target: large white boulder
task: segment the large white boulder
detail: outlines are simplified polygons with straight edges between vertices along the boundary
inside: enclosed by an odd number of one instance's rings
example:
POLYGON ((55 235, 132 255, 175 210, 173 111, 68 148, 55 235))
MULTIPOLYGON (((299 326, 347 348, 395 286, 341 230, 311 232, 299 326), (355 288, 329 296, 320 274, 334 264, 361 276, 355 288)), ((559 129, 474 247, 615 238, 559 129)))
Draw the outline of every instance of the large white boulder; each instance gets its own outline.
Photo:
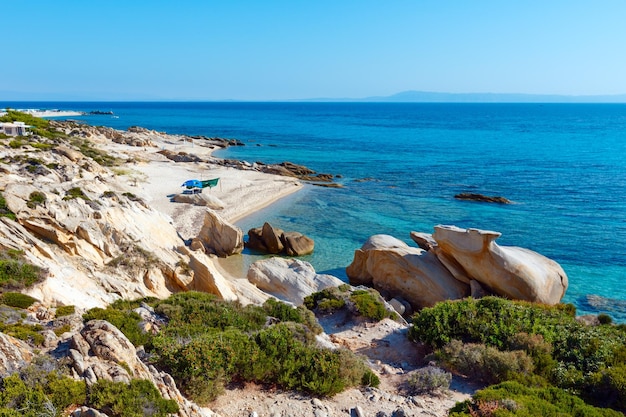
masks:
POLYGON ((437 243, 437 253, 441 252, 445 258, 452 260, 462 268, 462 274, 481 283, 481 285, 494 293, 508 298, 550 304, 556 304, 560 302, 568 286, 568 278, 561 266, 556 262, 536 252, 524 248, 503 246, 496 245, 495 241, 501 234, 497 232, 474 229, 465 229, 454 226, 439 225, 435 227, 433 237, 437 243))
POLYGON ((250 267, 247 276, 248 280, 263 291, 272 295, 281 300, 297 305, 303 304, 304 298, 312 293, 317 292, 329 287, 333 287, 345 284, 340 279, 331 275, 317 274, 311 264, 307 262, 295 259, 289 259, 275 257, 254 262, 250 267))
POLYGON ((368 239, 361 249, 356 250, 353 262, 345 269, 351 284, 371 286, 390 297, 400 297, 406 300, 416 309, 431 306, 437 302, 449 299, 456 299, 468 296, 470 292, 469 285, 457 280, 443 265, 433 253, 419 248, 410 247, 405 243, 391 236, 385 235, 374 235, 368 239))
POLYGON ((244 247, 243 236, 243 231, 238 227, 228 222, 211 209, 207 209, 205 215, 202 227, 197 238, 203 245, 207 253, 213 253, 220 257, 224 257, 243 252, 244 247))

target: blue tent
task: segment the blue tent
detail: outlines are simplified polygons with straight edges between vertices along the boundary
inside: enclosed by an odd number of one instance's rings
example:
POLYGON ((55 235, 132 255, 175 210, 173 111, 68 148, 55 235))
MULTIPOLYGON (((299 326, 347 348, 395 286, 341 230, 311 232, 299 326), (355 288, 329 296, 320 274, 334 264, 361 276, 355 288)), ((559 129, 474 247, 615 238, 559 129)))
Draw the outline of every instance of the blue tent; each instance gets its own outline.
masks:
POLYGON ((188 189, 199 188, 203 188, 203 185, 201 181, 193 179, 194 180, 188 180, 182 184, 182 186, 187 188, 188 189))

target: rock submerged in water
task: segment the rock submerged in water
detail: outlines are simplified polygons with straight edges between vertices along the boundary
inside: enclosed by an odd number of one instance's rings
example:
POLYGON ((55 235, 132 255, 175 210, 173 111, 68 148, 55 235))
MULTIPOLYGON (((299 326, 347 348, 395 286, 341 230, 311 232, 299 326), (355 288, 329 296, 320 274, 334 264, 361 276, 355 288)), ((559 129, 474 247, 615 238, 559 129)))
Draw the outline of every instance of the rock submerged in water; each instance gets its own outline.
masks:
POLYGON ((262 227, 250 229, 248 232, 249 241, 246 243, 246 247, 268 253, 273 254, 278 254, 283 253, 289 256, 300 256, 312 253, 314 249, 314 241, 310 238, 298 232, 285 232, 281 229, 277 228, 266 222, 262 227))
POLYGON ((498 196, 487 196, 482 194, 474 193, 461 193, 454 196, 455 199, 472 201, 492 203, 505 204, 511 204, 512 202, 508 199, 504 197, 498 196))
POLYGON ((498 246, 495 242, 500 233, 475 229, 464 229, 453 226, 435 226, 435 232, 431 238, 424 234, 412 233, 412 238, 428 250, 410 247, 403 242, 387 235, 374 235, 355 253, 354 261, 345 269, 351 284, 372 286, 393 296, 402 296, 416 309, 427 307, 444 300, 462 298, 471 294, 475 296, 493 294, 512 299, 543 303, 552 305, 560 302, 568 286, 567 276, 559 264, 538 253, 523 248, 498 246))

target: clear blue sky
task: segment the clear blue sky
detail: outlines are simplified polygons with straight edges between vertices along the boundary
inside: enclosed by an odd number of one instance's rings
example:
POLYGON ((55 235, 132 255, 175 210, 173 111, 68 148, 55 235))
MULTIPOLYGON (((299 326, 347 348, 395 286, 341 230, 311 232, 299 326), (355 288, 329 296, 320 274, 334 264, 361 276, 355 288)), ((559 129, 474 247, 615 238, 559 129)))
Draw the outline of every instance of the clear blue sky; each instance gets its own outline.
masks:
POLYGON ((407 90, 461 93, 475 92, 585 95, 626 94, 626 0, 536 0, 517 1, 495 0, 347 0, 223 1, 203 0, 56 0, 2 1, 0 84, 0 99, 93 99, 262 100, 383 96, 407 90))

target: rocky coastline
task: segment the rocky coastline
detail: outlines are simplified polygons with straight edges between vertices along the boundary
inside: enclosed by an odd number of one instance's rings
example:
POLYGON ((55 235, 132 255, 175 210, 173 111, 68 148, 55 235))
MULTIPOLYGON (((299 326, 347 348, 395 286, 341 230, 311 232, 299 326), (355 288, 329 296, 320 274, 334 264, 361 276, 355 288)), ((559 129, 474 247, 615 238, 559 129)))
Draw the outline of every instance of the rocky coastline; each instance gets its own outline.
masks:
MULTIPOLYGON (((1 309, 4 320, 18 322, 21 313, 29 324, 41 327, 44 340, 39 347, 0 332, 0 378, 11 374, 31 363, 38 354, 52 354, 68 362, 73 378, 92 384, 99 380, 128 381, 134 377, 149 380, 165 398, 177 401, 180 416, 282 416, 291 415, 338 416, 446 416, 455 402, 467 400, 481 385, 464 376, 455 375, 449 390, 416 394, 405 388, 410 375, 428 364, 423 346, 408 340, 409 325, 403 318, 370 321, 343 314, 318 313, 317 318, 324 331, 317 342, 332 349, 345 348, 363 355, 382 383, 378 388, 351 388, 330 398, 319 398, 248 383, 227 387, 227 393, 204 408, 186 399, 170 374, 151 365, 142 347, 135 347, 119 329, 104 320, 82 321, 81 314, 94 307, 105 308, 116 301, 152 297, 162 300, 180 292, 199 291, 242 305, 260 305, 273 298, 300 307, 308 296, 321 291, 347 285, 333 275, 317 274, 311 265, 295 258, 272 257, 255 262, 245 276, 232 276, 221 268, 217 257, 237 256, 244 248, 243 231, 232 223, 237 219, 300 189, 302 180, 314 184, 333 184, 334 175, 317 173, 289 162, 273 165, 215 158, 211 153, 218 148, 241 145, 237 140, 165 134, 135 126, 125 131, 70 122, 53 121, 48 124, 53 135, 24 137, 18 146, 2 146, 0 188, 6 215, 0 216, 0 247, 4 253, 20 253, 21 260, 42 270, 41 280, 19 291, 37 300, 22 313, 1 309), (220 178, 217 186, 200 194, 186 193, 180 184, 190 177, 220 178), (57 312, 68 305, 76 311, 64 317, 57 312)), ((567 288, 567 277, 558 264, 528 249, 497 246, 495 242, 500 233, 439 225, 433 234, 411 232, 418 247, 410 247, 392 236, 374 235, 356 251, 353 263, 347 267, 351 291, 377 290, 385 297, 385 309, 410 319, 411 313, 442 301, 491 295, 552 305, 559 303, 567 288)), ((295 256, 313 249, 313 243, 296 233, 283 231, 268 224, 248 232, 251 240, 271 252, 295 256), (297 242, 306 241, 300 253, 297 242)), ((134 310, 140 316, 144 332, 158 332, 160 317, 146 304, 134 310)), ((107 415, 93 409, 76 408, 71 416, 107 415)))

